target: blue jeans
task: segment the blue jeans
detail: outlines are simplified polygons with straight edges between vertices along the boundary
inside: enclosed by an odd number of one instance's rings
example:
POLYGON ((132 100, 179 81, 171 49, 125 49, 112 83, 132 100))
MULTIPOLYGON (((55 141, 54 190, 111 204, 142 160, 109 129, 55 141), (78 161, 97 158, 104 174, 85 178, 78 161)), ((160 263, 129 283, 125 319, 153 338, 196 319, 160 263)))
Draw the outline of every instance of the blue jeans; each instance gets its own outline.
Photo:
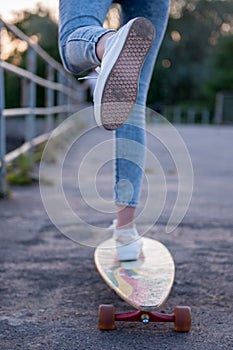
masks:
MULTIPOLYGON (((116 145, 115 150, 116 154, 115 163, 115 200, 117 205, 136 207, 138 205, 144 171, 145 152, 146 148, 145 117, 145 108, 147 95, 152 73, 158 52, 166 29, 169 10, 169 0, 118 0, 122 8, 122 13, 121 24, 123 25, 135 17, 144 17, 150 20, 154 24, 156 35, 155 40, 143 65, 140 76, 138 95, 135 107, 126 123, 115 131, 116 145)), ((62 61, 65 68, 70 72, 74 74, 79 74, 84 71, 101 64, 96 54, 96 44, 101 36, 110 31, 103 28, 102 26, 109 8, 113 1, 109 0, 93 0, 89 1, 83 0, 60 0, 59 31, 59 48, 62 61)))

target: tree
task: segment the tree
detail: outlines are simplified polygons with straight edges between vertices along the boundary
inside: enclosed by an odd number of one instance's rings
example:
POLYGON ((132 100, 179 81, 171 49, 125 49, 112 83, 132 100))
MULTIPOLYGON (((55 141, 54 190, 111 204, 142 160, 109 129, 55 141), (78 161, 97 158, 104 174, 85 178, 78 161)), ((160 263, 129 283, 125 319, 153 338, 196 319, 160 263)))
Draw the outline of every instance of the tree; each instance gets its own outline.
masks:
POLYGON ((38 3, 33 12, 29 12, 26 10, 16 16, 14 23, 23 33, 30 37, 34 37, 39 45, 50 55, 60 62, 60 58, 58 48, 58 30, 57 23, 52 19, 50 11, 38 3))
MULTIPOLYGON (((222 86, 226 88, 232 80, 229 73, 230 66, 223 72, 219 62, 215 60, 215 55, 221 57, 219 50, 225 52, 224 60, 231 61, 232 51, 230 44, 224 44, 218 48, 222 38, 233 36, 233 0, 172 0, 171 11, 167 29, 154 71, 149 91, 148 100, 149 105, 156 103, 168 105, 181 104, 210 104, 214 99, 215 92, 222 86)), ((49 11, 38 5, 33 14, 25 10, 16 17, 15 23, 25 34, 34 38, 51 56, 60 61, 58 46, 58 31, 57 24, 51 17, 49 11)), ((19 89, 14 79, 7 80, 7 84, 11 92, 7 98, 7 105, 13 107, 16 103, 19 89)), ((23 51, 19 51, 19 45, 15 45, 15 48, 8 60, 13 61, 25 68, 25 55, 23 51)), ((41 76, 45 76, 45 67, 42 61, 38 59, 38 72, 41 76)), ((42 91, 38 87, 38 105, 42 105, 44 99, 42 91)), ((119 11, 119 7, 114 10, 119 11)))
POLYGON ((233 35, 231 35, 221 39, 215 49, 214 61, 212 68, 212 73, 210 79, 207 81, 206 86, 207 91, 211 97, 215 94, 220 91, 229 92, 227 91, 233 92, 233 66, 232 62, 233 52, 233 35))
POLYGON ((233 4, 231 0, 220 1, 216 0, 209 1, 205 0, 179 1, 173 0, 171 8, 171 13, 165 37, 160 51, 150 87, 148 99, 148 103, 151 104, 155 101, 165 104, 193 104, 208 103, 210 96, 206 94, 205 83, 210 79, 212 72, 211 66, 214 59, 215 51, 215 47, 220 39, 224 36, 230 35, 232 30, 233 12, 233 4))
MULTIPOLYGON (((14 25, 18 27, 23 33, 34 40, 39 45, 51 56, 59 62, 60 58, 58 48, 58 31, 57 24, 51 17, 49 10, 38 5, 32 13, 26 10, 15 15, 14 25)), ((6 108, 18 107, 20 104, 20 79, 8 73, 5 80, 6 92, 6 108)), ((12 35, 13 34, 9 34, 11 38, 11 43, 12 49, 11 53, 7 59, 7 61, 15 64, 23 68, 26 68, 26 52, 27 46, 20 45, 22 41, 12 35)), ((46 73, 46 66, 44 61, 37 56, 37 74, 42 77, 45 77, 46 73)), ((44 106, 44 88, 37 86, 37 106, 44 106)))

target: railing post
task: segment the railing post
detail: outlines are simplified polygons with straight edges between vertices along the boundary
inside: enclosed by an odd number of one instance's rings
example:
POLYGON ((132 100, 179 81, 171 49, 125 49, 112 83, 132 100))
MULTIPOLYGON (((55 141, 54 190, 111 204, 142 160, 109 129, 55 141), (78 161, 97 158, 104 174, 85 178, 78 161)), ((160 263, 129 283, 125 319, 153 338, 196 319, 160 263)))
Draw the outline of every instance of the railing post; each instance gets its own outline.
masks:
POLYGON ((0 61, 0 153, 0 192, 6 192, 5 187, 5 162, 17 158, 27 150, 31 168, 34 164, 34 159, 33 155, 35 143, 34 140, 38 133, 36 121, 36 115, 40 115, 49 112, 46 121, 47 130, 50 131, 54 128, 56 114, 59 114, 56 123, 75 109, 73 104, 76 105, 82 101, 83 90, 73 77, 64 70, 62 66, 51 57, 41 48, 35 44, 23 33, 19 29, 13 25, 9 25, 0 19, 0 30, 3 26, 9 32, 13 33, 14 37, 19 38, 24 41, 27 45, 26 67, 22 68, 7 62, 0 61), (24 138, 27 144, 14 152, 14 155, 6 155, 5 117, 10 116, 19 116, 24 115, 24 138), (20 77, 22 84, 20 108, 9 108, 10 112, 5 107, 5 101, 6 87, 4 92, 4 79, 3 74, 10 72, 20 77), (46 107, 37 108, 36 100, 37 85, 41 86, 45 88, 46 100, 46 107), (47 79, 41 76, 37 75, 37 55, 49 68, 47 75, 47 79), (48 80, 54 82, 58 80, 59 84, 48 84, 48 80), (57 108, 60 104, 61 108, 57 108))
POLYGON ((219 124, 223 123, 223 112, 224 100, 224 96, 222 92, 220 92, 216 94, 215 110, 214 121, 215 124, 219 124))
MULTIPOLYGON (((69 115, 71 111, 70 108, 72 106, 73 102, 73 98, 69 95, 67 97, 67 101, 69 113, 69 115)), ((67 86, 71 88, 72 88, 72 78, 73 77, 69 76, 67 78, 67 86)))
MULTIPOLYGON (((59 91, 58 94, 58 105, 61 106, 65 105, 65 96, 63 92, 59 91)), ((64 85, 65 79, 64 74, 62 74, 59 70, 58 75, 58 83, 62 85, 64 85)), ((59 112, 58 117, 57 123, 60 124, 63 120, 65 114, 64 113, 60 113, 59 112)))
POLYGON ((174 108, 173 115, 173 122, 174 124, 178 124, 181 123, 181 112, 180 108, 174 108))
MULTIPOLYGON (((68 80, 67 76, 64 76, 63 84, 65 88, 66 87, 68 86, 68 80)), ((67 94, 65 92, 64 97, 64 101, 65 105, 69 106, 68 105, 68 99, 69 99, 67 94)))
MULTIPOLYGON (((49 88, 47 88, 46 91, 46 107, 52 107, 54 104, 54 90, 49 88)), ((46 116, 46 128, 45 126, 46 132, 51 132, 54 127, 54 120, 53 116, 55 116, 51 113, 46 116)), ((49 65, 47 65, 47 73, 46 79, 50 81, 54 81, 55 72, 53 67, 49 65)))
POLYGON ((208 110, 203 110, 201 114, 201 123, 204 124, 209 124, 210 122, 210 114, 208 110))
POLYGON ((194 124, 195 122, 195 117, 196 113, 194 109, 190 108, 189 110, 188 108, 187 117, 187 122, 190 124, 194 124))
POLYGON ((2 44, 1 40, 2 36, 2 29, 3 25, 0 19, 0 196, 6 196, 7 192, 6 179, 6 167, 5 163, 6 145, 6 136, 5 117, 3 112, 4 110, 5 105, 4 98, 5 100, 4 83, 4 72, 1 64, 2 60, 2 48, 1 44, 2 44))
MULTIPOLYGON (((32 168, 33 164, 34 166, 33 151, 33 138, 35 137, 36 131, 36 118, 34 113, 33 110, 36 106, 36 85, 33 81, 29 81, 28 84, 28 95, 27 97, 29 102, 28 103, 29 108, 31 109, 31 113, 27 116, 26 121, 26 141, 30 143, 31 145, 29 153, 30 164, 32 168)), ((28 49, 27 58, 27 70, 35 74, 36 72, 36 52, 31 48, 28 49)))

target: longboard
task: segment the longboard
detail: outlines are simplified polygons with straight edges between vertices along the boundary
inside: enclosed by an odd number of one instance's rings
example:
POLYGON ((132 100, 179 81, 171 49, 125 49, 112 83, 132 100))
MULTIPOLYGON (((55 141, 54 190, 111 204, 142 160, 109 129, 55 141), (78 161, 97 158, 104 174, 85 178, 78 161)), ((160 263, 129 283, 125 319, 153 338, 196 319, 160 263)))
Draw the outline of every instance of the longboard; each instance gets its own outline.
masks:
POLYGON ((103 242, 96 248, 94 257, 96 268, 107 285, 117 293, 124 301, 137 310, 132 312, 117 314, 113 305, 99 305, 99 329, 106 330, 115 329, 115 321, 129 321, 127 322, 141 321, 145 324, 150 322, 174 322, 175 330, 180 331, 189 331, 191 324, 191 312, 189 307, 180 306, 176 308, 173 315, 169 315, 161 314, 155 311, 161 308, 167 299, 171 291, 174 282, 175 272, 175 266, 174 261, 170 252, 162 243, 150 238, 143 238, 143 252, 139 259, 135 261, 118 262, 117 257, 114 239, 110 239, 103 242))

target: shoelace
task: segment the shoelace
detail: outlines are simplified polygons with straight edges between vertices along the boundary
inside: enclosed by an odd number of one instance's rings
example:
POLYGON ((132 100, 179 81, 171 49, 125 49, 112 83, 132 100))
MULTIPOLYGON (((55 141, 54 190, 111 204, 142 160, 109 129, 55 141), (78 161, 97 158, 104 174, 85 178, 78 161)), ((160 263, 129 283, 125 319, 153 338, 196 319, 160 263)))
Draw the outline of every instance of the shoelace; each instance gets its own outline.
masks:
POLYGON ((116 228, 116 224, 117 220, 115 218, 112 223, 108 228, 109 230, 114 229, 116 228))
MULTIPOLYGON (((86 76, 82 77, 76 79, 78 80, 82 80, 91 79, 97 79, 97 76, 92 76, 94 77, 90 76, 86 76)), ((101 68, 100 66, 99 66, 95 68, 95 71, 98 73, 96 74, 100 74, 101 68)))
POLYGON ((113 236, 116 241, 122 244, 126 244, 134 241, 138 239, 139 237, 139 236, 135 228, 135 227, 129 229, 125 229, 121 230, 116 229, 116 225, 117 221, 118 220, 114 219, 112 224, 107 228, 110 230, 116 230, 118 231, 113 233, 115 234, 113 236), (126 233, 125 231, 127 231, 127 235, 126 233), (130 231, 132 232, 129 232, 130 231))

